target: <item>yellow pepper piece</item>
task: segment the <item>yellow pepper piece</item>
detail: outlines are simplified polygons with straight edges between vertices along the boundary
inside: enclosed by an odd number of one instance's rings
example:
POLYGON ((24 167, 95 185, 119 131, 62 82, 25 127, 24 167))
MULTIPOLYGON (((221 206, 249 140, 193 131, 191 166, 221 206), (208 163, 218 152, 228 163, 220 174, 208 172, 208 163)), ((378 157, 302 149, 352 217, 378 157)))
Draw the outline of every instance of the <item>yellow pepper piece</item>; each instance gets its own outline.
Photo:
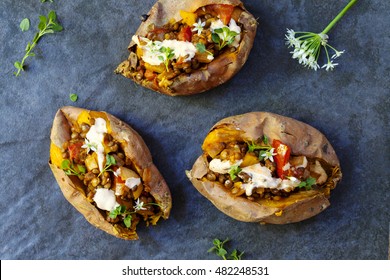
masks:
POLYGON ((182 22, 186 24, 191 27, 196 22, 197 16, 195 13, 183 11, 184 10, 180 10, 180 16, 181 16, 183 20, 182 22))
POLYGON ((259 158, 256 156, 252 154, 248 153, 244 156, 243 161, 240 166, 241 167, 245 167, 253 165, 259 163, 259 158))
POLYGON ((90 111, 84 110, 79 115, 77 119, 77 123, 80 127, 82 123, 87 123, 85 124, 91 125, 91 119, 94 118, 103 118, 106 122, 107 132, 110 133, 112 132, 109 120, 108 121, 107 115, 103 112, 94 111, 90 111))
POLYGON ((83 123, 85 123, 89 125, 91 124, 91 117, 89 113, 90 112, 83 110, 85 111, 82 111, 79 115, 77 119, 77 122, 79 126, 83 123))
POLYGON ((61 149, 53 143, 51 143, 50 146, 50 155, 51 163, 60 168, 63 160, 61 149))

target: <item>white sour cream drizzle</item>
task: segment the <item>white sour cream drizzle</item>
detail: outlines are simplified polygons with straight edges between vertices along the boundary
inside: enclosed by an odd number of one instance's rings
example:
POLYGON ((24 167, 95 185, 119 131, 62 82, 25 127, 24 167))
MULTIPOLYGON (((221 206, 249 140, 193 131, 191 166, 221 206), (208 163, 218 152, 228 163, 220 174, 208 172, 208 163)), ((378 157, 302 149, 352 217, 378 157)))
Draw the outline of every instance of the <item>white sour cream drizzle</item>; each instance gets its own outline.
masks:
POLYGON ((104 148, 103 143, 104 137, 104 133, 107 133, 106 121, 102 118, 96 118, 95 120, 95 124, 90 127, 90 129, 86 135, 86 139, 89 141, 85 143, 91 145, 92 145, 96 148, 95 152, 97 153, 99 170, 102 171, 103 169, 103 165, 105 157, 104 154, 104 148))
POLYGON ((129 189, 133 190, 136 187, 141 183, 141 179, 139 178, 127 178, 125 182, 125 187, 126 185, 129 189))
MULTIPOLYGON (((246 173, 250 178, 248 182, 242 184, 242 188, 244 188, 247 196, 250 196, 255 188, 261 188, 278 189, 280 190, 293 188, 299 185, 301 181, 294 177, 289 177, 289 179, 284 179, 276 178, 272 177, 271 171, 267 167, 263 166, 259 163, 253 165, 242 168, 241 172, 237 176, 242 177, 241 173, 246 173)), ((228 160, 213 159, 209 164, 209 169, 214 172, 221 174, 227 174, 232 166, 238 166, 241 164, 242 160, 232 163, 228 160)))
POLYGON ((98 188, 93 198, 98 208, 103 210, 110 211, 114 210, 116 207, 120 206, 116 201, 116 197, 114 191, 113 191, 109 189, 102 188, 98 188))
POLYGON ((219 159, 213 159, 209 164, 209 169, 214 172, 221 174, 227 174, 232 166, 238 166, 241 164, 242 160, 238 161, 236 161, 233 163, 232 164, 229 160, 225 160, 223 161, 219 159))
POLYGON ((160 50, 162 47, 169 48, 173 51, 174 55, 172 59, 178 59, 179 57, 183 57, 185 62, 191 60, 195 55, 196 51, 196 47, 190 42, 174 40, 165 40, 161 42, 159 41, 151 41, 147 38, 134 35, 132 39, 138 46, 142 48, 143 52, 142 59, 147 63, 154 65, 160 65, 163 61, 158 57, 163 55, 160 50), (146 45, 142 45, 139 41, 141 40, 147 43, 146 45))
POLYGON ((290 177, 288 180, 284 179, 276 178, 272 177, 271 171, 266 167, 258 163, 247 167, 242 168, 242 172, 248 174, 250 178, 249 182, 241 185, 245 190, 247 196, 250 196, 255 188, 263 188, 276 189, 280 190, 293 188, 299 185, 300 181, 294 177, 290 177))

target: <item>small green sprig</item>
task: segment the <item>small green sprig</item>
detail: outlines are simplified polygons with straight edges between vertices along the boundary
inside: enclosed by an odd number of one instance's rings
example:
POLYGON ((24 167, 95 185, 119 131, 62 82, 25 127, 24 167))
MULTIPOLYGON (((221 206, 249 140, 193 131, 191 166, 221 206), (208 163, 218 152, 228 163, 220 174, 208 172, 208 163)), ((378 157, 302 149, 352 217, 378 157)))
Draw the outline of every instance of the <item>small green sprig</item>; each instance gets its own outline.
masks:
POLYGON ((68 159, 64 159, 61 163, 61 169, 65 171, 65 174, 69 175, 73 175, 80 176, 85 174, 86 173, 86 169, 84 165, 78 164, 76 166, 68 159))
POLYGON ((40 0, 41 3, 44 3, 48 1, 51 3, 55 2, 52 0, 40 0))
POLYGON ((256 150, 265 150, 267 151, 271 149, 273 147, 269 144, 269 140, 267 136, 265 135, 264 135, 262 140, 262 144, 259 145, 253 142, 254 141, 248 142, 247 141, 248 148, 248 152, 254 152, 256 150))
POLYGON ((301 188, 305 188, 307 190, 311 190, 313 185, 316 183, 316 179, 312 177, 309 177, 309 178, 305 180, 307 181, 302 181, 297 187, 301 188))
POLYGON ((102 175, 105 171, 109 171, 113 172, 113 171, 110 167, 116 164, 116 160, 115 159, 112 155, 108 154, 106 154, 106 161, 105 165, 103 169, 98 175, 98 177, 102 175))
POLYGON ((239 253, 235 248, 228 256, 228 253, 224 246, 229 240, 228 238, 223 241, 218 240, 220 239, 215 239, 213 240, 213 244, 214 246, 210 248, 207 252, 209 252, 209 253, 214 251, 216 255, 220 257, 224 260, 241 260, 242 256, 245 253, 243 252, 239 253))
POLYGON ((126 210, 126 206, 121 205, 117 207, 109 213, 109 217, 113 219, 116 219, 118 215, 123 216, 123 221, 126 227, 129 228, 131 227, 132 219, 132 215, 130 215, 136 212, 132 211, 134 212, 126 210))
POLYGON ((161 47, 159 50, 159 52, 162 54, 158 56, 158 59, 162 61, 163 62, 165 66, 167 71, 169 71, 168 67, 169 63, 169 62, 174 56, 174 52, 171 48, 167 47, 161 47))
POLYGON ((217 44, 218 44, 219 50, 220 50, 226 46, 226 45, 230 45, 234 40, 237 35, 239 35, 239 33, 232 31, 227 27, 226 26, 221 28, 215 29, 211 36, 213 42, 217 44))
POLYGON ((25 61, 28 57, 32 57, 36 55, 32 51, 35 47, 42 36, 46 34, 50 34, 62 31, 63 27, 57 22, 57 16, 55 11, 50 11, 47 17, 42 15, 38 17, 40 21, 38 25, 39 32, 36 33, 32 41, 28 43, 25 49, 25 54, 21 61, 16 61, 13 66, 18 70, 14 74, 15 76, 19 76, 22 70, 23 72, 25 65, 25 61))
POLYGON ((135 202, 134 211, 130 211, 126 209, 126 206, 121 205, 117 207, 109 213, 109 217, 113 219, 116 219, 118 215, 123 217, 123 222, 127 228, 130 228, 132 223, 132 214, 134 214, 141 210, 145 210, 147 209, 143 206, 153 205, 157 206, 161 208, 160 204, 154 203, 147 203, 141 202, 138 198, 135 202))
POLYGON ((263 142, 259 145, 253 142, 247 142, 248 148, 248 152, 260 151, 259 152, 259 160, 262 161, 268 159, 269 159, 272 161, 273 161, 274 151, 273 147, 269 144, 269 140, 267 136, 265 135, 264 134, 262 141, 263 142))

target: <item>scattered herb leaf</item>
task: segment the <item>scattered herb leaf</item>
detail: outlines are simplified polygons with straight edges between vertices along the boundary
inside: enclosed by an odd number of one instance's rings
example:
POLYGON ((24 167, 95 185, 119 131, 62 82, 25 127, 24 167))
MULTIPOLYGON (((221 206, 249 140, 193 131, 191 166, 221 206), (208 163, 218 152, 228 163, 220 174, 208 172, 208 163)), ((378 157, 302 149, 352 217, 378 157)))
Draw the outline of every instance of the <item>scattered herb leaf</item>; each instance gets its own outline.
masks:
POLYGON ((202 53, 206 52, 209 55, 214 56, 213 53, 207 50, 205 45, 202 43, 197 43, 196 45, 196 49, 200 52, 198 53, 202 53))
POLYGON ((117 219, 117 216, 122 216, 123 218, 123 222, 127 228, 130 228, 132 223, 132 215, 141 210, 145 210, 147 208, 143 208, 143 206, 154 205, 161 207, 159 204, 155 203, 147 203, 141 202, 138 198, 136 202, 135 200, 134 211, 130 211, 126 209, 126 206, 121 205, 117 207, 109 213, 109 217, 113 219, 117 219))
POLYGON ((41 3, 44 3, 48 1, 51 3, 55 2, 52 0, 40 0, 41 3))
POLYGON ((312 177, 309 177, 306 181, 302 181, 297 187, 301 188, 305 188, 307 190, 311 190, 312 188, 312 184, 313 186, 316 182, 316 179, 312 177))
POLYGON ((65 171, 65 174, 69 175, 73 175, 78 176, 85 174, 86 170, 84 165, 78 164, 75 167, 74 164, 68 159, 64 159, 61 163, 61 169, 65 171))
POLYGON ((21 61, 17 61, 13 64, 17 70, 14 74, 15 76, 19 76, 22 70, 24 72, 24 66, 25 60, 29 57, 36 56, 32 51, 35 47, 42 36, 46 34, 51 34, 63 30, 63 28, 57 21, 57 17, 55 11, 50 11, 47 17, 42 15, 38 17, 40 21, 38 25, 39 32, 36 33, 32 41, 28 43, 25 49, 25 54, 21 61))
POLYGON ((225 26, 224 27, 216 29, 214 31, 212 34, 212 39, 214 43, 218 44, 219 50, 220 50, 226 46, 226 45, 230 45, 234 40, 237 35, 239 35, 239 33, 230 30, 229 27, 225 26))
POLYGON ((111 166, 116 164, 116 160, 115 159, 112 155, 108 154, 106 154, 106 161, 105 165, 103 169, 99 174, 98 177, 104 173, 106 171, 112 171, 114 170, 110 169, 111 166))
POLYGON ((159 52, 162 54, 158 56, 158 59, 162 61, 164 64, 168 73, 169 69, 168 68, 169 62, 174 56, 174 52, 171 48, 167 47, 161 47, 159 50, 159 52))
POLYGON ((213 245, 215 245, 206 252, 213 252, 224 260, 241 260, 241 258, 244 253, 244 252, 239 253, 236 249, 233 250, 231 254, 227 257, 226 256, 228 253, 224 246, 229 240, 228 238, 223 241, 218 240, 220 239, 214 239, 213 241, 213 245))
POLYGON ((30 26, 30 20, 28 18, 24 18, 20 23, 20 27, 21 31, 23 31, 24 32, 29 30, 30 26))
POLYGON ((265 151, 269 151, 272 147, 272 146, 268 144, 268 138, 266 143, 263 141, 265 145, 259 145, 253 142, 247 142, 248 148, 248 152, 254 152, 256 150, 265 151))
POLYGON ((78 95, 74 93, 71 93, 69 96, 71 101, 76 102, 78 99, 78 95))

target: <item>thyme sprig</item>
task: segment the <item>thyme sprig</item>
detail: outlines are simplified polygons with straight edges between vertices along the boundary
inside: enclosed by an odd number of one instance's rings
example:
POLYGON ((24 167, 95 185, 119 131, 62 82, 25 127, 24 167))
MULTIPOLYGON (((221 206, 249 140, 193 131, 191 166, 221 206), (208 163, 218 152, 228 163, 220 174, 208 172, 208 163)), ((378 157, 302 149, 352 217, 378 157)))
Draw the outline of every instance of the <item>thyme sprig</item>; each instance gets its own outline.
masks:
POLYGON ((126 206, 122 205, 121 205, 117 207, 109 213, 109 217, 113 219, 117 219, 117 216, 122 216, 123 218, 123 222, 127 228, 130 228, 132 223, 132 218, 133 218, 132 214, 134 214, 141 210, 146 210, 145 206, 153 205, 157 206, 161 208, 160 204, 154 203, 148 203, 140 202, 139 197, 135 202, 134 209, 133 211, 126 209, 126 206))
POLYGON ((61 169, 64 170, 66 175, 73 175, 80 176, 85 174, 86 173, 86 169, 84 165, 78 164, 76 166, 68 159, 64 159, 61 163, 61 169))
POLYGON ((105 165, 103 169, 98 175, 98 177, 102 175, 104 172, 109 171, 113 172, 114 170, 113 171, 110 167, 116 164, 116 160, 115 159, 112 155, 108 154, 106 154, 106 161, 105 165))
POLYGON ((25 70, 25 60, 29 57, 35 56, 33 50, 36 46, 38 42, 44 35, 62 31, 63 27, 57 22, 57 16, 55 11, 50 11, 47 16, 42 15, 38 17, 40 21, 38 27, 39 31, 35 35, 32 41, 27 43, 25 50, 25 54, 21 61, 17 61, 13 64, 17 71, 13 73, 15 76, 19 76, 21 72, 25 70))
POLYGON ((211 36, 213 42, 217 44, 218 44, 219 51, 220 50, 226 46, 231 44, 233 43, 236 36, 240 34, 236 32, 229 29, 229 27, 225 27, 227 26, 221 28, 215 29, 211 36))
POLYGON ((215 239, 213 240, 213 244, 214 246, 210 248, 207 252, 215 252, 216 255, 220 257, 224 260, 241 260, 242 256, 243 256, 244 252, 239 252, 239 251, 235 249, 228 255, 228 251, 224 248, 224 246, 229 240, 229 238, 228 238, 223 241, 218 240, 220 239, 215 239))

